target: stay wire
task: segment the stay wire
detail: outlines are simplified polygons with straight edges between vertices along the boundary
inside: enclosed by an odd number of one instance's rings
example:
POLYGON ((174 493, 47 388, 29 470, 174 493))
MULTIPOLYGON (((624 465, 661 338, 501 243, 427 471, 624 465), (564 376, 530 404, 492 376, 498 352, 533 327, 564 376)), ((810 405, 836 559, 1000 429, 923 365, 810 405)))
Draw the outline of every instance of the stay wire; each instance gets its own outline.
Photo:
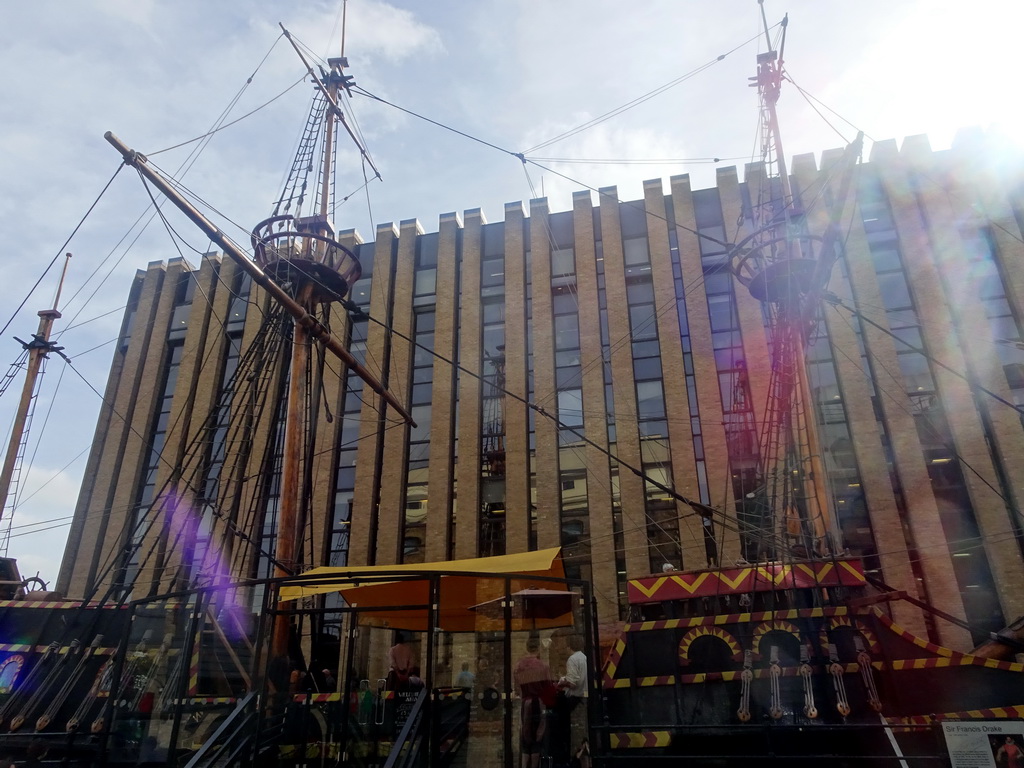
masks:
POLYGON ((677 158, 581 158, 559 157, 531 157, 531 161, 565 164, 594 165, 681 165, 716 164, 721 162, 750 159, 746 156, 729 157, 677 158))
MULTIPOLYGON (((192 150, 179 167, 179 172, 186 173, 198 159, 214 134, 224 127, 223 121, 234 107, 279 40, 279 36, 244 84, 212 123, 212 128, 204 135, 185 143, 205 142, 192 150)), ((77 297, 121 244, 127 239, 131 232, 146 216, 148 209, 142 212, 103 260, 93 271, 79 289, 67 300, 68 305, 77 297)), ((86 300, 86 304, 92 299, 131 249, 138 241, 156 214, 149 217, 121 256, 115 263, 86 300)), ((71 324, 84 310, 84 305, 71 319, 71 324)), ((174 147, 152 153, 158 154, 174 147)))
MULTIPOLYGON (((595 192, 602 198, 611 197, 619 204, 635 207, 633 203, 612 196, 598 188, 584 183, 579 180, 557 171, 534 160, 526 157, 524 153, 518 153, 466 133, 460 130, 395 104, 357 86, 353 88, 354 91, 417 118, 421 119, 438 127, 505 154, 512 156, 524 164, 529 163, 540 169, 548 172, 582 188, 595 192)), ((676 222, 676 226, 701 238, 728 249, 732 244, 724 242, 712 236, 676 222)), ((663 221, 667 221, 666 217, 655 213, 649 213, 650 216, 663 221)))
POLYGON ((878 141, 854 123, 830 107, 812 94, 807 91, 794 81, 788 70, 785 73, 786 78, 823 120, 828 125, 841 137, 843 137, 842 133, 831 124, 811 102, 814 102, 830 112, 848 125, 855 131, 864 133, 864 136, 874 143, 878 141))
MULTIPOLYGON (((839 300, 834 304, 837 310, 841 307, 868 325, 901 342, 907 347, 931 360, 935 365, 959 379, 963 380, 971 389, 984 393, 1020 414, 1024 415, 1024 408, 981 386, 973 376, 966 376, 954 370, 924 350, 912 345, 862 313, 839 300)), ((943 443, 956 460, 967 468, 1003 502, 1014 515, 1024 522, 1024 514, 996 487, 975 467, 956 451, 956 447, 946 442, 945 436, 937 429, 932 427, 933 435, 943 443)), ((901 400, 890 395, 891 399, 903 408, 901 400)), ((887 371, 894 380, 894 375, 887 371)))
POLYGON ((713 59, 708 61, 683 75, 593 119, 568 130, 554 137, 525 150, 523 154, 529 154, 577 134, 599 124, 655 97, 699 74, 725 59, 725 58, 760 38, 761 33, 759 33, 713 59))
MULTIPOLYGON (((128 419, 118 412, 103 394, 99 392, 73 364, 70 358, 58 352, 68 366, 101 400, 128 428, 135 435, 151 450, 152 446, 145 442, 145 437, 134 428, 128 419)), ((271 562, 275 562, 273 555, 265 551, 246 533, 235 525, 223 512, 215 511, 215 516, 220 520, 226 523, 236 537, 240 538, 250 546, 257 550, 260 554, 269 558, 271 562)), ((127 554, 129 550, 125 546, 119 545, 112 549, 107 559, 95 581, 96 590, 109 573, 117 566, 122 555, 127 554)), ((157 522, 161 508, 156 514, 148 516, 142 516, 135 521, 134 532, 138 532, 141 526, 146 525, 140 541, 144 541, 146 536, 157 522)), ((157 460, 172 469, 172 474, 164 484, 163 491, 173 480, 176 467, 161 453, 157 455, 157 460)), ((130 514, 125 518, 125 523, 119 536, 119 540, 129 541, 132 539, 125 539, 131 518, 130 514)), ((197 496, 201 495, 191 482, 185 478, 181 478, 197 496)), ((200 434, 203 429, 199 429, 192 443, 201 443, 203 439, 200 434)), ((241 360, 235 375, 237 380, 238 371, 244 368, 241 360)), ((211 348, 211 353, 204 361, 204 365, 208 362, 213 353, 211 348)), ((146 556, 147 561, 153 553, 153 547, 146 556)), ((213 413, 206 418, 208 424, 213 417, 213 413)), ((132 509, 138 505, 132 503, 127 509, 132 509)), ((179 414, 179 418, 184 415, 184 410, 179 414)), ((140 565, 139 574, 143 570, 140 565)), ((265 325, 270 321, 263 321, 265 325)), ((112 589, 118 585, 112 585, 112 589)), ((214 408, 214 412, 218 409, 214 408)))
MULTIPOLYGON (((41 426, 35 434, 35 445, 28 463, 29 468, 33 467, 50 419, 60 390, 66 368, 62 368, 60 373, 41 426)), ((19 482, 12 512, 20 508, 23 502, 22 495, 25 487, 19 482)), ((43 376, 45 368, 41 368, 39 381, 36 392, 32 395, 34 402, 38 402, 42 386, 45 380, 43 376)), ((43 366, 45 367, 48 358, 44 357, 43 366)), ((26 481, 29 475, 26 473, 26 481)))
POLYGON ((835 307, 844 309, 888 336, 898 341, 910 350, 923 356, 946 371, 965 382, 972 388, 989 396, 998 402, 1024 415, 1024 405, 1018 405, 1007 400, 998 394, 981 385, 973 374, 963 374, 938 359, 923 349, 917 347, 865 315, 857 309, 848 305, 841 299, 833 294, 825 299, 835 307))
MULTIPOLYGON (((146 153, 147 158, 183 147, 206 139, 228 128, 233 126, 257 113, 276 101, 304 82, 306 78, 306 72, 300 78, 272 98, 236 119, 218 126, 200 135, 174 145, 158 150, 146 153)), ((246 82, 246 86, 250 84, 256 73, 269 56, 273 48, 283 35, 279 35, 274 44, 259 65, 246 82)), ((233 103, 237 101, 240 93, 235 98, 233 103)))
POLYGON ((34 284, 29 290, 10 318, 0 330, 0 337, 4 334, 52 267, 65 251, 68 245, 100 201, 124 166, 124 164, 119 164, 114 173, 78 223, 34 284))
MULTIPOLYGON (((408 113, 421 118, 438 126, 457 133, 478 142, 499 150, 507 154, 511 154, 520 158, 525 165, 527 161, 515 153, 510 152, 488 142, 481 140, 432 120, 417 114, 374 96, 364 91, 365 94, 369 96, 408 113)), ((705 514, 700 510, 705 509, 714 509, 695 501, 686 498, 676 494, 674 490, 662 485, 656 481, 649 481, 678 500, 691 506, 700 514, 705 514)), ((678 228, 695 234, 699 237, 709 240, 723 247, 727 252, 733 248, 735 244, 725 242, 674 221, 674 225, 678 228)), ((553 419, 558 423, 560 427, 571 431, 578 436, 582 436, 575 428, 565 425, 555 417, 548 413, 543 407, 512 395, 534 410, 553 419)), ((580 182, 558 172, 535 163, 530 163, 575 183, 580 183, 580 182)), ((642 472, 633 467, 618 460, 617 457, 613 457, 618 461, 620 465, 624 466, 631 471, 646 479, 642 472)), ((399 332, 389 328, 388 329, 390 333, 398 336, 415 345, 413 341, 399 332)), ((652 212, 644 212, 650 215, 667 222, 667 218, 652 212)), ((590 187, 586 187, 594 191, 597 191, 600 196, 607 196, 607 193, 602 193, 601 190, 590 187)), ((374 322, 387 328, 385 324, 375 318, 371 318, 374 322)), ((462 369, 468 374, 480 378, 480 376, 471 372, 466 369, 462 369)), ((620 200, 616 199, 618 203, 633 205, 620 200)), ((780 546, 784 548, 789 545, 784 542, 780 546)), ((713 510, 717 514, 724 514, 717 510, 713 510)), ((666 306, 671 306, 673 302, 668 302, 666 306)), ((596 447, 601 448, 596 444, 590 443, 596 447)), ((689 290, 693 290, 695 286, 691 286, 689 290)), ((589 441, 584 436, 583 439, 589 443, 589 441)), ((668 311, 665 307, 661 311, 668 311)), ((357 307, 354 311, 360 311, 357 307)), ((608 452, 609 457, 613 456, 608 452)), ((528 173, 527 177, 529 181, 528 173)))
MULTIPOLYGON (((176 234, 167 222, 158 206, 156 209, 161 217, 161 219, 172 234, 172 242, 174 242, 177 248, 177 243, 174 239, 174 235, 176 234)), ((220 282, 226 286, 226 290, 228 291, 230 295, 237 297, 239 295, 234 291, 231 286, 227 286, 223 278, 217 270, 217 277, 220 282)), ((240 537, 248 543, 253 546, 258 546, 253 543, 242 531, 235 530, 235 535, 240 537)), ((211 357, 212 355, 213 349, 212 346, 202 364, 204 366, 209 363, 211 357)), ((202 294, 211 308, 211 312, 213 312, 213 306, 209 296, 201 289, 202 294)), ((218 519, 227 520, 230 528, 231 521, 224 518, 222 513, 214 512, 218 519)), ((116 561, 116 557, 115 560, 110 561, 108 565, 105 567, 105 571, 115 566, 116 561)), ((154 205, 155 206, 155 200, 153 200, 151 191, 149 190, 148 185, 145 184, 145 180, 143 180, 150 198, 154 205)), ((63 355, 61 355, 69 365, 70 365, 70 358, 63 355)), ((120 553, 122 551, 119 549, 114 552, 112 552, 112 556, 116 556, 120 553)), ((145 522, 146 522, 144 518, 140 520, 138 522, 139 526, 145 522)), ((154 521, 150 521, 147 530, 152 527, 154 521)), ((161 456, 158 458, 165 463, 169 463, 161 456)), ((251 305, 255 303, 250 299, 247 303, 251 305)), ((216 316, 216 314, 214 311, 214 317, 220 322, 220 318, 216 316)), ((197 434, 196 440, 200 440, 198 432, 197 434)), ((128 508, 134 507, 136 505, 132 505, 128 508)), ((183 415, 183 411, 179 416, 179 417, 183 415)), ((179 255, 181 252, 179 247, 179 249, 179 255)), ((81 373, 77 374, 81 377, 81 373)), ((194 251, 195 249, 198 253, 198 250, 193 248, 194 251)), ((188 245, 187 241, 185 245, 188 245)), ((266 324, 266 320, 263 322, 266 324)), ((126 524, 129 522, 126 520, 126 524)), ((192 277, 195 278, 195 275, 192 277)), ((180 238, 180 234, 178 237, 180 238)), ((193 246, 189 246, 190 248, 193 246)))

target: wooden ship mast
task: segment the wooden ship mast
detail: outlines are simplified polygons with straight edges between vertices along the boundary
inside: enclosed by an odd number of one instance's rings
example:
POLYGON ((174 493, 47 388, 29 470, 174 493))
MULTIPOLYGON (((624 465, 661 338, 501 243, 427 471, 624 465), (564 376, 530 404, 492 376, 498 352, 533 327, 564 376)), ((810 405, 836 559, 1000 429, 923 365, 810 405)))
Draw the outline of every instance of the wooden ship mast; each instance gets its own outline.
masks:
POLYGON ((25 365, 25 377, 19 402, 17 407, 3 464, 0 468, 0 525, 4 524, 3 517, 7 518, 0 546, 0 551, 7 563, 8 576, 16 576, 0 584, 0 592, 11 593, 22 586, 15 559, 8 558, 9 533, 16 500, 17 485, 16 478, 20 478, 31 417, 46 359, 50 353, 58 353, 63 349, 50 340, 54 322, 62 317, 58 307, 71 255, 67 252, 52 307, 38 312, 39 325, 30 342, 17 339, 27 354, 25 365))
MULTIPOLYGON (((274 558, 276 577, 293 576, 301 570, 298 560, 302 534, 308 522, 303 483, 304 442, 308 425, 306 372, 313 343, 321 342, 405 421, 415 425, 407 409, 328 330, 316 316, 320 306, 344 301, 362 270, 356 254, 336 240, 336 230, 331 217, 332 181, 335 170, 334 146, 338 126, 344 127, 353 141, 358 142, 338 104, 340 92, 351 84, 352 78, 344 74, 345 56, 328 59, 329 71, 315 72, 283 25, 282 29, 312 78, 320 98, 319 125, 308 130, 297 156, 310 158, 318 145, 321 152, 313 213, 300 215, 308 182, 297 174, 314 170, 315 162, 295 163, 273 215, 257 224, 252 233, 253 259, 185 199, 156 169, 109 131, 104 137, 121 153, 126 164, 133 166, 201 229, 293 318, 286 399, 284 449, 281 470, 281 491, 274 558), (287 190, 302 190, 289 198, 287 190)), ((288 657, 290 637, 289 604, 280 604, 271 639, 271 656, 288 657)))

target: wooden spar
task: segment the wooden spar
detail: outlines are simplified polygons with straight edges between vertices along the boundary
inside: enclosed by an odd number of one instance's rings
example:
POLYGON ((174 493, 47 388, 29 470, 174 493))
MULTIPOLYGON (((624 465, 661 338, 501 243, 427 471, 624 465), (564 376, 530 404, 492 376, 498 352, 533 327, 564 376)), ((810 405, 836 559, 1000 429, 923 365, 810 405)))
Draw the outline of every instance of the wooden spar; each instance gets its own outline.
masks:
POLYGON ((2 469, 0 469, 0 519, 6 507, 12 480, 31 402, 43 360, 48 352, 54 350, 49 340, 54 321, 62 316, 57 309, 64 279, 71 254, 67 252, 63 271, 52 308, 38 312, 40 320, 37 333, 33 337, 33 342, 23 344, 28 351, 28 360, 25 380, 2 469))
MULTIPOLYGON (((301 540, 299 511, 302 503, 302 470, 303 444, 306 431, 306 410, 305 405, 307 364, 309 360, 309 335, 297 320, 294 325, 291 349, 289 379, 287 393, 285 433, 282 459, 280 505, 278 510, 275 576, 284 577, 295 574, 297 542, 301 540)), ((280 602, 277 607, 283 611, 275 616, 272 633, 270 657, 287 657, 289 651, 291 606, 280 602)), ((306 284, 300 289, 299 298, 305 305, 312 306, 312 285, 306 284)))
POLYGON ((263 288, 315 339, 323 343, 325 347, 339 358, 410 425, 417 425, 406 408, 384 388, 377 378, 358 362, 342 344, 330 334, 320 321, 294 300, 245 254, 243 250, 176 191, 166 179, 149 165, 146 157, 130 148, 109 130, 104 135, 105 139, 121 153, 125 163, 136 169, 156 187, 251 277, 254 282, 263 288))

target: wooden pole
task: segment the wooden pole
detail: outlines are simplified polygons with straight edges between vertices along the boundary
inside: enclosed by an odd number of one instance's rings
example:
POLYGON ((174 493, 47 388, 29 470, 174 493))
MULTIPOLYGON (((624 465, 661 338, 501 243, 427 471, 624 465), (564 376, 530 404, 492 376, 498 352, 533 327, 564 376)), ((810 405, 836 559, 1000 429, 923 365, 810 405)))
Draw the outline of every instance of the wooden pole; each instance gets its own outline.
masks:
MULTIPOLYGON (((303 447, 307 424, 306 401, 306 376, 310 347, 310 337, 304 326, 296 322, 293 329, 286 411, 286 417, 280 497, 278 510, 275 576, 282 577, 296 573, 298 543, 302 533, 297 528, 302 516, 298 513, 303 502, 302 469, 303 447)), ((270 655, 287 657, 289 649, 290 627, 290 611, 275 615, 270 655)), ((303 297, 308 302, 312 294, 312 286, 306 285, 302 291, 303 297)), ((290 603, 279 603, 278 608, 285 611, 290 607, 290 603)))
POLYGON ((62 316, 57 308, 68 260, 72 257, 69 252, 66 256, 64 269, 54 302, 53 308, 37 312, 40 319, 37 332, 30 343, 24 345, 28 352, 28 361, 25 380, 20 401, 16 413, 11 435, 0 476, 0 520, 7 505, 10 487, 17 461, 19 449, 23 438, 29 410, 36 386, 43 359, 51 349, 49 339, 54 321, 62 316))

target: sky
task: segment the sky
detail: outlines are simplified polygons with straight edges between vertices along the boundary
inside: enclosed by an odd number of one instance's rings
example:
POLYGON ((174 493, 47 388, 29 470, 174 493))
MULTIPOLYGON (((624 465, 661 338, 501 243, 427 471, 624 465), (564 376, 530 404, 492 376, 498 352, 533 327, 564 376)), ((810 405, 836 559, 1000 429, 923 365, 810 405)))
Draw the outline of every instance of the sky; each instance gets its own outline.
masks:
MULTIPOLYGON (((89 451, 130 281, 136 270, 180 254, 150 210, 143 184, 102 137, 109 129, 216 208, 213 219, 238 242, 248 242, 247 229, 268 215, 291 161, 312 92, 301 63, 281 34, 279 22, 320 59, 340 54, 342 0, 211 2, 204 0, 36 0, 6 6, 0 46, 0 228, 7 238, 0 256, 0 365, 6 371, 38 324, 37 311, 52 306, 63 252, 73 252, 55 331, 71 363, 51 359, 38 396, 15 508, 5 507, 0 530, 11 524, 7 555, 17 558, 23 575, 55 580, 89 451), (196 143, 168 150, 206 133, 227 109, 227 121, 244 118, 215 134, 196 157, 196 143)), ((383 180, 366 185, 354 148, 341 152, 337 187, 352 196, 334 215, 338 229, 354 228, 370 240, 377 224, 418 218, 426 231, 436 231, 439 214, 479 207, 490 222, 502 220, 504 204, 546 195, 551 211, 568 210, 573 191, 616 185, 621 200, 639 199, 643 180, 689 172, 694 189, 715 186, 715 168, 746 163, 759 156, 757 95, 746 83, 765 44, 757 0, 558 0, 397 1, 348 0, 344 42, 350 73, 361 88, 409 112, 357 95, 345 107, 349 119, 358 126, 383 180), (677 83, 611 119, 541 149, 532 148, 671 83, 677 83), (450 126, 492 147, 430 124, 411 112, 450 126)), ((862 129, 869 142, 927 133, 934 150, 948 149, 960 128, 978 126, 1020 142, 1024 111, 1015 74, 1024 4, 1002 0, 858 0, 765 0, 765 15, 773 28, 789 12, 785 65, 790 78, 778 106, 785 147, 789 156, 841 147, 862 129)), ((21 387, 21 376, 0 385, 0 436, 5 447, 21 387)), ((183 218, 170 214, 187 259, 212 248, 183 218)))

